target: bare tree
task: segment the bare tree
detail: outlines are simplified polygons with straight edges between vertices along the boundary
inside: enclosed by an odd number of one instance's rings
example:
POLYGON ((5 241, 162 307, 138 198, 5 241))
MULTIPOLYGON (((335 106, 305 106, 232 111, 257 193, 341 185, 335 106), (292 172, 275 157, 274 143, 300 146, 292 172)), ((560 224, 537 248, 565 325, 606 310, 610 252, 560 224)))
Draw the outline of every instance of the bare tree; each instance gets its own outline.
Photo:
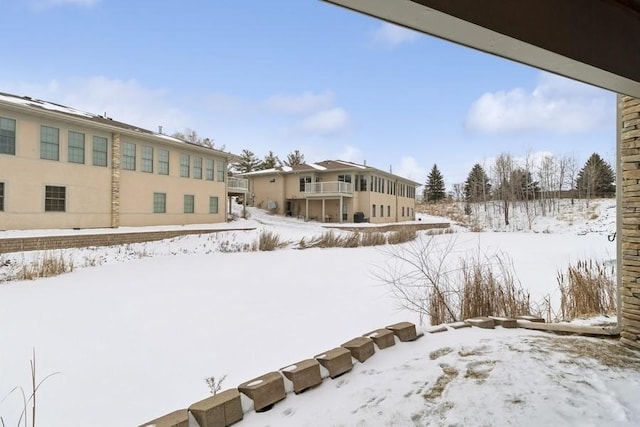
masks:
POLYGON ((497 199, 501 201, 503 210, 505 225, 509 225, 509 206, 514 197, 511 180, 514 169, 514 164, 512 156, 510 154, 502 153, 496 159, 493 168, 494 181, 496 184, 495 194, 497 199))

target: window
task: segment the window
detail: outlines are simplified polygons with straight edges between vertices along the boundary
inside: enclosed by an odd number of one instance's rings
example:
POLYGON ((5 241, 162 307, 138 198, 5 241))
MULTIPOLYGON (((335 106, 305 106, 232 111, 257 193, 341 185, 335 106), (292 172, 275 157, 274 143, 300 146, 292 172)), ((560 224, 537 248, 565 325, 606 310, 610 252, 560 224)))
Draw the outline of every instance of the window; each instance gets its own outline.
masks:
POLYGON ((187 154, 181 154, 180 157, 180 176, 188 178, 190 175, 190 156, 187 154))
POLYGON ((360 176, 360 191, 367 191, 367 180, 366 176, 360 176))
POLYGON ((72 163, 76 163, 85 164, 85 134, 72 131, 69 131, 68 136, 68 162, 72 163))
POLYGON ((351 183, 352 181, 352 176, 350 175, 338 175, 338 181, 340 182, 344 182, 351 183))
POLYGON ((209 213, 218 213, 218 197, 214 196, 211 196, 209 199, 209 213))
POLYGON ((106 167, 107 163, 108 153, 107 155, 108 147, 108 143, 107 138, 97 136, 93 136, 93 166, 102 166, 106 167))
POLYGON ((122 164, 121 162, 122 169, 129 170, 135 170, 136 162, 136 145, 132 143, 125 142, 123 143, 122 158, 122 164))
POLYGON ((12 119, 0 117, 0 154, 6 154, 15 155, 15 141, 16 125, 16 121, 12 119))
POLYGON ((374 203, 372 206, 372 217, 376 217, 376 206, 374 203))
POLYGON ((153 147, 143 146, 141 153, 141 172, 153 173, 153 147))
POLYGON ((54 160, 59 161, 59 129, 45 126, 41 126, 41 133, 40 156, 41 159, 54 160))
POLYGON ((62 186, 45 186, 45 212, 65 212, 66 198, 66 188, 62 186))
POLYGON ((384 205, 381 204, 380 207, 380 217, 384 217, 384 205))
POLYGON ((202 158, 200 157, 194 157, 193 162, 193 178, 198 179, 202 179, 202 158))
POLYGON ((0 212, 4 211, 4 183, 0 182, 0 212))
POLYGON ((299 181, 300 185, 300 191, 303 192, 304 192, 306 188, 306 184, 312 182, 312 178, 309 176, 303 176, 305 177, 301 177, 299 181))
POLYGON ((402 217, 406 216, 405 215, 405 209, 406 208, 402 207, 402 217))
POLYGON ((214 179, 214 163, 213 159, 205 159, 205 179, 211 181, 215 180, 214 179))
POLYGON ((391 207, 389 204, 387 207, 387 216, 390 217, 391 217, 391 207))
POLYGON ((225 174, 226 170, 225 163, 223 160, 217 160, 216 163, 216 173, 217 181, 222 182, 226 181, 225 180, 225 174))
POLYGON ((156 213, 166 213, 166 193, 154 193, 153 196, 153 212, 156 213))
POLYGON ((159 149, 158 152, 158 173, 164 175, 168 175, 169 173, 169 151, 167 150, 159 149))
POLYGON ((194 195, 184 195, 184 213, 194 213, 194 199, 195 199, 194 195))

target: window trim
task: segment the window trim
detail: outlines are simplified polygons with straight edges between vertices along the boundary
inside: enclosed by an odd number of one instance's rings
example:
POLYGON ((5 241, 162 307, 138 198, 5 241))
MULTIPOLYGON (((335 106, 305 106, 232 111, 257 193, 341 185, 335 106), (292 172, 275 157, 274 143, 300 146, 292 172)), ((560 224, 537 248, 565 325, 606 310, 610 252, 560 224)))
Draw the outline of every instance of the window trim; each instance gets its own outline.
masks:
POLYGON ((160 149, 159 147, 158 152, 158 175, 169 175, 170 169, 170 151, 165 149, 160 149), (166 161, 164 156, 166 153, 166 161))
POLYGON ((102 167, 108 167, 109 147, 108 138, 98 135, 94 135, 92 139, 92 165, 102 167), (104 141, 104 150, 99 150, 97 146, 97 142, 101 142, 104 141), (102 164, 102 160, 104 160, 104 164, 102 164), (104 159, 101 157, 104 156, 104 159))
POLYGON ((136 171, 136 162, 137 148, 135 143, 127 142, 123 142, 122 148, 121 165, 121 169, 125 170, 136 171), (133 147, 133 154, 127 154, 126 152, 128 147, 133 147), (130 161, 133 165, 128 165, 130 161))
POLYGON ((85 164, 86 150, 85 151, 86 143, 86 138, 84 133, 69 130, 67 138, 67 159, 68 163, 85 164), (72 138, 72 135, 77 135, 81 136, 81 141, 74 141, 75 138, 72 138), (79 144, 78 146, 72 145, 77 143, 79 144), (81 161, 79 161, 80 157, 81 152, 81 161))
POLYGON ((141 172, 148 173, 153 173, 154 159, 154 150, 152 146, 143 145, 141 148, 141 167, 140 165, 141 172))
POLYGON ((185 214, 191 214, 195 213, 195 195, 187 194, 185 194, 183 200, 183 205, 184 209, 183 210, 185 214), (190 200, 189 204, 188 200, 190 200), (187 208, 191 208, 190 210, 187 208))
POLYGON ((180 156, 180 177, 187 178, 191 177, 190 176, 190 164, 191 158, 189 154, 181 153, 180 156))
POLYGON ((195 179, 202 179, 202 163, 203 159, 199 156, 194 156, 193 159, 192 177, 195 179))
POLYGON ((210 196, 209 199, 209 213, 212 214, 218 214, 219 212, 219 197, 217 196, 210 196), (212 203, 215 199, 215 209, 213 209, 213 205, 214 206, 212 203))
POLYGON ((166 207, 167 197, 166 193, 162 192, 154 192, 153 195, 153 213, 166 213, 166 207), (159 196, 162 196, 162 200, 159 199, 159 196))
POLYGON ((51 127, 52 126, 40 125, 40 159, 45 160, 60 161, 60 132, 59 128, 51 127), (45 130, 55 131, 55 142, 46 140, 45 136, 48 137, 53 136, 53 134, 49 135, 45 134, 45 130))
POLYGON ((17 120, 6 117, 0 117, 0 154, 15 155, 16 151, 16 144, 17 120), (13 129, 3 128, 3 123, 5 121, 13 124, 13 129), (7 147, 6 152, 2 147, 7 147))
POLYGON ((44 212, 66 212, 66 203, 67 199, 66 188, 65 186, 45 185, 45 197, 44 212), (62 202, 62 206, 60 206, 60 202, 62 202))
POLYGON ((0 212, 4 212, 5 211, 4 204, 5 206, 4 200, 5 202, 5 182, 0 182, 0 212))

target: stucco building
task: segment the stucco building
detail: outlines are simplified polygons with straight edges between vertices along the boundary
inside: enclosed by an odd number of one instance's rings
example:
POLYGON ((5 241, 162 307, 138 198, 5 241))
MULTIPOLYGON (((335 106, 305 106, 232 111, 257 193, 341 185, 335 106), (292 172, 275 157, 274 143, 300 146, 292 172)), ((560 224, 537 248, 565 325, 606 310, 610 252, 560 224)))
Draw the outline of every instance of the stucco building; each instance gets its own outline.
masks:
POLYGON ((366 220, 372 223, 384 223, 413 220, 415 213, 415 202, 416 188, 420 183, 369 166, 338 160, 329 160, 316 163, 307 163, 290 167, 286 166, 240 174, 249 180, 250 204, 267 209, 279 214, 326 222, 358 222, 366 220))
POLYGON ((184 141, 113 120, 105 116, 91 114, 48 102, 0 93, 0 229, 84 228, 211 223, 226 221, 229 193, 246 191, 246 181, 234 180, 230 185, 226 164, 237 157, 232 154, 184 141))

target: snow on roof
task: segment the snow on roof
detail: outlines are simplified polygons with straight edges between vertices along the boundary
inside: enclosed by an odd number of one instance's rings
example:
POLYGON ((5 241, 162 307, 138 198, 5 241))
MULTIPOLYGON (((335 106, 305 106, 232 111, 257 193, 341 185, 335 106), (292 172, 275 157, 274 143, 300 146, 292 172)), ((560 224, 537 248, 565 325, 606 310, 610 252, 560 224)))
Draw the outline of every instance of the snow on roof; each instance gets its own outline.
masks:
POLYGON ((334 162, 343 164, 347 166, 360 168, 361 169, 367 169, 367 167, 363 165, 358 164, 344 161, 338 160, 337 160, 334 162))
POLYGON ((293 170, 292 167, 288 166, 287 167, 286 165, 281 167, 282 171, 287 172, 289 172, 293 170))
POLYGON ((20 97, 4 93, 0 93, 0 100, 11 103, 28 106, 43 108, 49 110, 56 111, 88 118, 95 118, 97 115, 85 112, 57 104, 32 98, 27 96, 20 97))
POLYGON ((323 171, 327 169, 327 168, 314 163, 307 163, 305 164, 315 169, 323 171))

